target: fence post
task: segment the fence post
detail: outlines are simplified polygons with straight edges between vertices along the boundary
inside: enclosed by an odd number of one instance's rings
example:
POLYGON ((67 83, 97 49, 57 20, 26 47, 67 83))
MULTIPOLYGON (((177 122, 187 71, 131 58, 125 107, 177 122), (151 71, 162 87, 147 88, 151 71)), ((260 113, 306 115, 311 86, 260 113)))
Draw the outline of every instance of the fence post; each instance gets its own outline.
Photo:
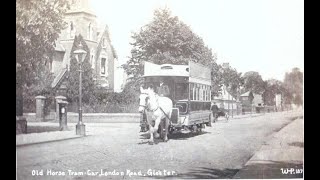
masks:
POLYGON ((45 101, 46 97, 42 96, 37 96, 35 97, 36 101, 36 120, 39 121, 44 121, 45 119, 44 109, 45 101))

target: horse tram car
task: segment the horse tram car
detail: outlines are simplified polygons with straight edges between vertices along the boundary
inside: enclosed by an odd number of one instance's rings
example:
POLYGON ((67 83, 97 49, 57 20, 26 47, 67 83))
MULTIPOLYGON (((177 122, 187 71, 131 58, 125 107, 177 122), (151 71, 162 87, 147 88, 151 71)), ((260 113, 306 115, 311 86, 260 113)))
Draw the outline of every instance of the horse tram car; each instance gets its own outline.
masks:
MULTIPOLYGON (((189 61, 188 65, 183 65, 163 64, 161 65, 145 62, 144 67, 144 75, 143 75, 145 86, 150 87, 160 96, 160 94, 169 98, 172 100, 172 107, 171 116, 169 119, 168 133, 171 134, 177 132, 183 132, 181 131, 199 133, 207 126, 211 126, 211 121, 213 120, 212 113, 210 110, 211 102, 211 69, 201 64, 189 61), (167 94, 160 92, 162 87, 167 87, 162 89, 167 90, 167 94)), ((141 112, 140 127, 141 125, 141 132, 147 132, 149 129, 148 122, 148 118, 153 118, 151 114, 147 109, 141 112)), ((159 127, 157 132, 161 134, 165 129, 159 127)))

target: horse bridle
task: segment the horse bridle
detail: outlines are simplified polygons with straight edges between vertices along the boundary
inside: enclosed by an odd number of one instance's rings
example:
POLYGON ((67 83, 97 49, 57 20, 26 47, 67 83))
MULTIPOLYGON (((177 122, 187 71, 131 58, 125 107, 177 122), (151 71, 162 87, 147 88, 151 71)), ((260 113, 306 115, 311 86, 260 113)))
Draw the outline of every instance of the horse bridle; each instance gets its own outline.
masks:
MULTIPOLYGON (((142 105, 140 104, 138 105, 145 108, 145 110, 153 112, 159 109, 159 105, 158 104, 157 108, 153 110, 148 107, 147 105, 142 105)), ((148 93, 140 93, 142 94, 146 94, 147 96, 146 101, 148 97, 150 100, 150 98, 148 93)))

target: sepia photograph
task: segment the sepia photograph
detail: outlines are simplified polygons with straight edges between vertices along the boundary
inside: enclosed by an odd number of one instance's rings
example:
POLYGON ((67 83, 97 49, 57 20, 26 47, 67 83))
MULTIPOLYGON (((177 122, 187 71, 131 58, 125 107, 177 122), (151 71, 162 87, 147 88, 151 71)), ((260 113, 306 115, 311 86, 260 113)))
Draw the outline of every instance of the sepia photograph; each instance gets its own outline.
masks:
POLYGON ((84 180, 107 179, 304 179, 304 0, 74 0, 16 0, 16 180, 47 179, 79 179, 84 180))

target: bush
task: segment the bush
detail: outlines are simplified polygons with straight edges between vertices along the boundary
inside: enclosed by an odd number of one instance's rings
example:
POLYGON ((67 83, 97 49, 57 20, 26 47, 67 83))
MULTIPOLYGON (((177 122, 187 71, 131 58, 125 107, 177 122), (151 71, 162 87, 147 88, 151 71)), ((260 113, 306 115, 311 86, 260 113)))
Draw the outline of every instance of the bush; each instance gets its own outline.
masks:
POLYGON ((46 97, 45 103, 44 106, 44 110, 45 114, 49 114, 50 110, 53 106, 55 101, 54 96, 54 91, 51 87, 51 83, 53 79, 52 73, 48 73, 46 70, 42 70, 44 71, 38 74, 38 81, 33 83, 34 84, 26 85, 23 88, 23 112, 35 112, 36 110, 36 101, 35 97, 40 95, 46 97))

